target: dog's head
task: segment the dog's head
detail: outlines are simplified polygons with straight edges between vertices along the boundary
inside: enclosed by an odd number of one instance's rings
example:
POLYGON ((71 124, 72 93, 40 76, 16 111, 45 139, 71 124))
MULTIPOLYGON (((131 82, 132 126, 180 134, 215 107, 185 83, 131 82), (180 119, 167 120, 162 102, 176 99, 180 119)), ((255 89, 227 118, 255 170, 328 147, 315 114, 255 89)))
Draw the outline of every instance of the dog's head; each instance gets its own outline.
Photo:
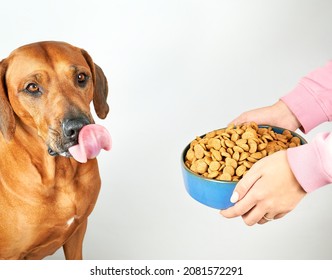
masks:
POLYGON ((84 50, 62 42, 38 42, 21 47, 12 52, 9 57, 0 62, 0 130, 5 140, 10 141, 15 133, 15 128, 18 122, 22 125, 36 130, 38 134, 45 142, 51 155, 60 155, 69 156, 68 148, 77 143, 79 131, 83 126, 94 122, 90 110, 90 104, 92 100, 98 117, 103 118, 107 116, 109 108, 106 101, 108 92, 107 80, 101 68, 93 62, 89 54, 84 50))

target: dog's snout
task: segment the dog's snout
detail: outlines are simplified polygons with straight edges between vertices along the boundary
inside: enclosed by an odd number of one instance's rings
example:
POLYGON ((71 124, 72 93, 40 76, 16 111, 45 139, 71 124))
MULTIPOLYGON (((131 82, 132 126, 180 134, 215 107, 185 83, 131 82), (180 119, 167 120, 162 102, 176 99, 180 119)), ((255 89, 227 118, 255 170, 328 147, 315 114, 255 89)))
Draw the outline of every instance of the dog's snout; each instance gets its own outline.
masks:
POLYGON ((90 123, 89 122, 86 118, 75 118, 71 119, 65 119, 62 125, 63 135, 64 133, 65 138, 72 140, 76 140, 78 137, 79 132, 83 126, 84 126, 90 123))

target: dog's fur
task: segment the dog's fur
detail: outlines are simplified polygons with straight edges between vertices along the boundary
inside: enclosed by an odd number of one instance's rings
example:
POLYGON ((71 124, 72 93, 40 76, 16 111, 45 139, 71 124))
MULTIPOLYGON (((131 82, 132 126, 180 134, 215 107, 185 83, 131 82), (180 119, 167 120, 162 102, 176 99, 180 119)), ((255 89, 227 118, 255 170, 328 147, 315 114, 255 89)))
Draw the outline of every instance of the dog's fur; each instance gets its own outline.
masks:
POLYGON ((96 66, 86 51, 63 42, 39 42, 20 47, 0 62, 0 259, 40 259, 54 253, 58 248, 63 247, 66 259, 82 259, 82 244, 87 225, 87 218, 95 206, 101 183, 96 159, 89 160, 84 164, 80 164, 70 157, 68 148, 77 143, 77 136, 81 127, 94 122, 90 110, 90 104, 92 100, 98 117, 105 118, 108 113, 108 106, 106 101, 108 90, 106 77, 100 67, 96 66))

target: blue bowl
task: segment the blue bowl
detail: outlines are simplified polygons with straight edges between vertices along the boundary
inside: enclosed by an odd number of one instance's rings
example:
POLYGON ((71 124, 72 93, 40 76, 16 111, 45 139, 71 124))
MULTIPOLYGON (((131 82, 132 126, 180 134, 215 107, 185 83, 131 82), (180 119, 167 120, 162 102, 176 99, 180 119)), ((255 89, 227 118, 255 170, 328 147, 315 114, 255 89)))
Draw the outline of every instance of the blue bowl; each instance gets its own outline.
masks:
MULTIPOLYGON (((199 175, 191 171, 185 164, 185 160, 186 154, 190 147, 190 142, 184 150, 181 157, 181 165, 184 182, 187 191, 190 196, 197 201, 207 206, 217 209, 226 209, 234 205, 234 204, 230 202, 230 198, 237 183, 238 182, 216 180, 214 179, 209 179, 199 175)), ((301 145, 307 143, 305 139, 297 133, 290 131, 292 135, 298 137, 301 141, 301 145)), ((273 131, 277 133, 281 133, 285 130, 282 128, 272 126, 273 131)), ((259 127, 272 127, 266 125, 261 125, 259 127)), ((205 135, 200 136, 204 137, 205 135)))

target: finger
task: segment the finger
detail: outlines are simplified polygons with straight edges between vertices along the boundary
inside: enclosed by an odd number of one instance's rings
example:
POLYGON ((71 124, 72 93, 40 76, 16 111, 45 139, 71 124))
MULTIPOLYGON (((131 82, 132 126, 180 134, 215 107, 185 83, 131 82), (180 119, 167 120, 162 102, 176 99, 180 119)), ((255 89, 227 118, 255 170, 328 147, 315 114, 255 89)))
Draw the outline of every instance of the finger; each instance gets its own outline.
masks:
POLYGON ((246 197, 242 200, 238 201, 235 205, 229 208, 220 211, 220 214, 227 218, 232 218, 245 215, 248 212, 256 205, 256 200, 252 198, 251 197, 250 192, 247 197, 246 197))
POLYGON ((274 219, 277 220, 275 219, 279 219, 285 216, 287 213, 283 213, 275 215, 274 219))
POLYGON ((258 223, 259 224, 264 224, 270 221, 270 219, 269 221, 270 217, 273 217, 273 220, 276 220, 281 218, 285 216, 288 213, 281 213, 274 215, 274 218, 269 212, 267 215, 266 213, 258 223), (267 218, 268 216, 268 220, 267 218))
MULTIPOLYGON (((268 222, 270 222, 270 220, 268 220, 264 217, 270 217, 271 215, 272 214, 268 214, 264 215, 260 221, 259 220, 258 224, 264 224, 268 222)), ((287 214, 285 213, 281 213, 283 214, 278 214, 274 216, 273 220, 276 220, 281 218, 285 216, 287 214)))
POLYGON ((270 213, 266 215, 266 211, 261 207, 257 205, 256 206, 242 216, 243 219, 245 223, 249 226, 255 225, 256 223, 260 223, 262 224, 274 218, 274 215, 270 213), (267 217, 269 218, 264 218, 267 217))
POLYGON ((237 125, 246 124, 252 122, 260 123, 262 122, 262 118, 258 115, 257 116, 256 110, 251 110, 253 111, 248 111, 244 113, 243 113, 239 116, 231 121, 229 124, 233 124, 237 125))
POLYGON ((247 173, 237 184, 230 199, 231 203, 235 203, 242 199, 256 182, 261 178, 261 175, 258 168, 254 168, 255 164, 247 173), (255 169, 258 169, 256 173, 255 169))
POLYGON ((248 119, 247 118, 242 116, 241 114, 240 116, 236 118, 229 123, 229 125, 231 124, 240 125, 248 122, 248 119))
POLYGON ((236 203, 235 205, 227 209, 220 211, 220 214, 227 218, 232 218, 243 215, 253 208, 256 204, 256 199, 249 193, 245 200, 243 199, 254 184, 261 178, 261 174, 259 172, 259 167, 257 173, 255 170, 254 165, 247 173, 238 183, 236 186, 230 199, 231 203, 236 203))
POLYGON ((265 220, 267 219, 261 218, 259 222, 258 220, 258 224, 262 225, 269 222, 270 221, 265 220))

